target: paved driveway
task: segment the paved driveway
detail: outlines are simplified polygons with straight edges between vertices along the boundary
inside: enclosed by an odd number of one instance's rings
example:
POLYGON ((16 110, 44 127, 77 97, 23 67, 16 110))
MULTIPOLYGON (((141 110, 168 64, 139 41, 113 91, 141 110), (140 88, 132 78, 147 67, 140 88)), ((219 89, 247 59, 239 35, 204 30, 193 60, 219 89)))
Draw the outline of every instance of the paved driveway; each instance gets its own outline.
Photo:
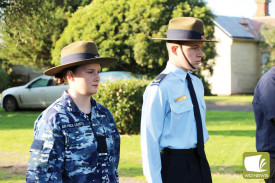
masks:
POLYGON ((207 106, 207 110, 222 111, 227 111, 242 112, 253 112, 253 108, 252 105, 241 106, 237 105, 228 105, 222 106, 224 105, 218 105, 208 104, 207 106))

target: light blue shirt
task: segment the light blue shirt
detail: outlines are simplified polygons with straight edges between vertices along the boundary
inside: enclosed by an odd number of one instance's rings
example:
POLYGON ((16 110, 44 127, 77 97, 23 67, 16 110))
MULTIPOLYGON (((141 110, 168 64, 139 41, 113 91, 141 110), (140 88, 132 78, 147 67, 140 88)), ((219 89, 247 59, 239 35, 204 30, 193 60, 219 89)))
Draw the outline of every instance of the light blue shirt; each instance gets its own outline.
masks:
MULTIPOLYGON (((185 149, 196 148, 197 140, 197 132, 196 123, 194 115, 193 106, 187 84, 186 75, 188 74, 178 67, 168 62, 168 63, 165 69, 162 73, 167 74, 160 83, 159 85, 149 85, 144 92, 143 101, 141 125, 141 145, 143 164, 143 172, 146 178, 149 183, 162 183, 161 174, 161 162, 160 151, 165 148, 176 149, 185 149)), ((205 119, 206 107, 204 99, 204 89, 201 80, 189 72, 195 90, 200 110, 202 120, 204 141, 204 144, 209 138, 205 123, 205 119)))

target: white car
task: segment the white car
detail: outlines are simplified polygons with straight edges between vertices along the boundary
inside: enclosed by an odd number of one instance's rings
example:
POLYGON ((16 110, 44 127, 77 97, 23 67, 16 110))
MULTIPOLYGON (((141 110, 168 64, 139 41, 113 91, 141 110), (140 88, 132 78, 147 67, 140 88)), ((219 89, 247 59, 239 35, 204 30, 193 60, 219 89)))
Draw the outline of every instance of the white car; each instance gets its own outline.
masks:
POLYGON ((101 72, 99 73, 100 77, 100 81, 103 82, 108 81, 113 82, 118 80, 131 79, 143 79, 143 76, 142 75, 129 72, 123 71, 108 71, 106 72, 101 72))
POLYGON ((36 78, 31 81, 25 85, 23 86, 14 87, 7 89, 2 92, 1 103, 2 107, 7 111, 15 111, 18 109, 29 108, 42 109, 47 107, 52 104, 55 100, 59 98, 66 89, 68 89, 68 85, 58 85, 54 82, 54 78, 52 77, 43 75, 36 78))

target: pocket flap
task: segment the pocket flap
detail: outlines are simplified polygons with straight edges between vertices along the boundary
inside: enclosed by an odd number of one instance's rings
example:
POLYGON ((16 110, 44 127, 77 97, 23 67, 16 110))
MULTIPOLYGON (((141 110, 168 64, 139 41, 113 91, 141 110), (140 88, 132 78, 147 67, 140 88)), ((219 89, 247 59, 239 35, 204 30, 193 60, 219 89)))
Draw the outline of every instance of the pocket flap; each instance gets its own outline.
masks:
POLYGON ((201 99, 201 105, 203 109, 206 109, 206 104, 204 99, 201 99))
POLYGON ((171 105, 171 109, 174 113, 179 114, 184 112, 189 111, 193 109, 193 105, 190 101, 186 101, 184 102, 180 102, 174 103, 171 105))
POLYGON ((30 152, 39 152, 45 154, 49 154, 51 151, 53 147, 53 143, 54 145, 53 141, 48 141, 36 139, 35 138, 30 148, 30 152))

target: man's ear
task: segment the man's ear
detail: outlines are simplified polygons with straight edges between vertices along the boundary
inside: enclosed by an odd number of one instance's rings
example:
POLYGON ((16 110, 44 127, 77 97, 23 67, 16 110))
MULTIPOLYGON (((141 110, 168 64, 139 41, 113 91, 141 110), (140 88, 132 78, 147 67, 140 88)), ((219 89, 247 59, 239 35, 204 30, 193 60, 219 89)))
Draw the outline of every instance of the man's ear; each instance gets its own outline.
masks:
POLYGON ((178 46, 177 45, 173 45, 171 48, 172 53, 177 56, 177 52, 178 46))

